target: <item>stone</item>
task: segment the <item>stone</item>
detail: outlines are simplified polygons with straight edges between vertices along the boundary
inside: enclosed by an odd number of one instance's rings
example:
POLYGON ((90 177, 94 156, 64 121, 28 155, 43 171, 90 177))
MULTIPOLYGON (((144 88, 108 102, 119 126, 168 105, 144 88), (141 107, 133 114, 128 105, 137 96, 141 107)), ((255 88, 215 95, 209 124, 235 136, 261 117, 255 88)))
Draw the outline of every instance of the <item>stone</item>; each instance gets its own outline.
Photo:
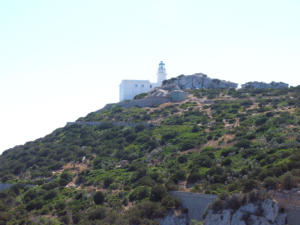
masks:
POLYGON ((184 208, 188 209, 188 212, 189 224, 192 219, 199 221, 203 220, 203 216, 210 205, 215 201, 217 197, 216 195, 202 194, 188 192, 172 191, 169 193, 174 197, 180 200, 184 208))
POLYGON ((231 225, 246 225, 245 221, 243 219, 244 213, 240 210, 236 211, 232 216, 231 223, 231 225))
POLYGON ((284 88, 288 88, 289 86, 290 85, 282 82, 273 82, 269 83, 261 82, 253 81, 255 82, 248 82, 242 85, 242 89, 264 89, 271 88, 275 89, 284 88))
POLYGON ((207 76, 207 75, 200 73, 192 75, 181 75, 176 78, 173 78, 169 80, 164 81, 162 87, 163 89, 168 90, 175 90, 182 89, 180 90, 193 89, 197 89, 201 88, 212 89, 220 88, 224 89, 233 88, 237 88, 237 84, 232 82, 220 80, 218 79, 212 79, 207 76))
POLYGON ((252 225, 271 225, 266 218, 253 215, 252 214, 249 218, 249 221, 248 219, 249 223, 247 224, 252 225))
POLYGON ((188 224, 188 219, 186 214, 180 215, 178 216, 173 213, 175 212, 169 212, 165 217, 157 219, 158 223, 161 225, 184 225, 188 224))
POLYGON ((275 223, 272 225, 286 225, 287 221, 287 214, 285 213, 280 213, 276 218, 275 223))
POLYGON ((258 206, 252 203, 250 203, 241 207, 240 208, 239 210, 245 213, 253 214, 256 213, 256 212, 258 208, 258 206))
POLYGON ((205 225, 231 225, 230 221, 231 219, 231 210, 224 210, 220 213, 216 213, 216 214, 211 210, 209 210, 208 215, 206 217, 205 221, 205 225))
POLYGON ((265 218, 273 223, 275 220, 278 214, 278 206, 275 202, 270 199, 267 199, 263 201, 261 206, 263 211, 264 216, 265 218))
POLYGON ((205 219, 205 225, 221 224, 240 225, 286 225, 287 221, 287 213, 278 213, 278 204, 274 201, 270 199, 267 199, 263 201, 259 201, 255 203, 249 203, 240 207, 236 212, 231 209, 224 209, 220 212, 214 213, 213 210, 209 210, 205 219))
POLYGON ((179 102, 184 101, 185 97, 186 97, 186 93, 183 91, 179 90, 175 90, 170 93, 171 101, 174 102, 179 102))

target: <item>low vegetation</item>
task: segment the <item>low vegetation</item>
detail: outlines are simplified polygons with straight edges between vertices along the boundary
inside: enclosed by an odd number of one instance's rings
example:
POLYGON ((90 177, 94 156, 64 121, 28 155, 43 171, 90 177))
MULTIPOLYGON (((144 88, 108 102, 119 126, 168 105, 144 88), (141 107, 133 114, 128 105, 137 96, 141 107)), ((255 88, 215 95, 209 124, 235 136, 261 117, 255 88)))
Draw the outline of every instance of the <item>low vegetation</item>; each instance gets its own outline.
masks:
POLYGON ((0 157, 0 178, 2 183, 14 183, 13 187, 0 193, 0 224, 157 224, 155 218, 162 217, 169 209, 181 207, 180 202, 169 195, 169 190, 179 190, 215 194, 222 196, 234 196, 238 193, 250 193, 254 190, 266 190, 291 189, 299 185, 300 164, 300 87, 286 89, 244 90, 190 90, 187 99, 181 103, 167 103, 153 108, 124 108, 117 106, 98 112, 91 113, 77 121, 98 121, 103 123, 97 126, 81 125, 71 125, 60 128, 45 137, 5 151, 0 157), (114 122, 124 122, 121 126, 114 122))

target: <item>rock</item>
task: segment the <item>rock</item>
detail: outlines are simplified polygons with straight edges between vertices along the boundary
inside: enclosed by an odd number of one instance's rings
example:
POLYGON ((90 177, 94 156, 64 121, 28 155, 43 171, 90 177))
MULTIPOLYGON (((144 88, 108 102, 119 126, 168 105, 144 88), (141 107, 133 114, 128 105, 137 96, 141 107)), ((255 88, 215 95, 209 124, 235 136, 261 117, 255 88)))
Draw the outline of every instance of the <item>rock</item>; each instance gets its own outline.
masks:
POLYGON ((209 210, 208 215, 206 217, 205 221, 205 225, 231 225, 230 221, 231 219, 231 210, 224 210, 220 213, 216 214, 211 210, 209 210))
POLYGON ((250 222, 247 224, 252 225, 271 225, 265 217, 258 217, 260 216, 251 215, 248 220, 250 222))
POLYGON ((168 92, 169 91, 165 90, 159 88, 155 88, 154 90, 149 93, 149 96, 156 97, 166 97, 168 96, 168 92))
POLYGON ((276 218, 275 223, 272 225, 285 225, 287 222, 287 214, 285 213, 280 213, 276 218))
POLYGON ((211 89, 222 88, 226 89, 231 88, 237 88, 237 84, 232 82, 220 80, 218 79, 212 79, 207 76, 207 75, 200 73, 192 75, 190 75, 184 76, 186 75, 181 75, 176 78, 173 78, 169 80, 164 81, 162 87, 162 89, 167 90, 175 90, 182 89, 180 90, 191 89, 197 89, 202 88, 211 89))
POLYGON ((281 82, 274 82, 268 83, 253 81, 255 82, 248 82, 242 85, 242 89, 264 89, 271 88, 275 89, 284 88, 288 88, 289 86, 288 84, 281 82))
POLYGON ((205 225, 221 224, 237 225, 286 225, 287 219, 287 213, 278 213, 278 204, 274 201, 270 199, 266 199, 266 200, 253 203, 249 203, 240 207, 240 208, 235 211, 228 209, 224 209, 220 212, 214 213, 213 210, 209 210, 205 219, 205 225))
POLYGON ((263 201, 261 206, 263 211, 263 213, 265 218, 273 223, 278 215, 278 206, 276 202, 275 202, 270 199, 267 199, 263 201))
POLYGON ((175 90, 170 93, 171 101, 174 102, 179 102, 184 101, 185 97, 186 97, 186 93, 183 91, 179 90, 175 90))
POLYGON ((231 224, 232 225, 246 225, 246 222, 244 221, 244 217, 247 215, 256 213, 258 206, 253 204, 254 203, 250 203, 241 207, 232 215, 231 224))
POLYGON ((240 208, 239 210, 243 212, 244 213, 246 213, 253 214, 257 212, 258 206, 252 203, 250 203, 241 207, 240 208))
POLYGON ((246 225, 245 221, 243 220, 244 214, 242 211, 239 210, 237 211, 232 215, 231 224, 232 225, 246 225))
POLYGON ((186 214, 180 215, 181 216, 176 216, 173 212, 169 212, 164 218, 161 218, 156 221, 158 221, 160 225, 184 225, 188 224, 188 219, 186 214))

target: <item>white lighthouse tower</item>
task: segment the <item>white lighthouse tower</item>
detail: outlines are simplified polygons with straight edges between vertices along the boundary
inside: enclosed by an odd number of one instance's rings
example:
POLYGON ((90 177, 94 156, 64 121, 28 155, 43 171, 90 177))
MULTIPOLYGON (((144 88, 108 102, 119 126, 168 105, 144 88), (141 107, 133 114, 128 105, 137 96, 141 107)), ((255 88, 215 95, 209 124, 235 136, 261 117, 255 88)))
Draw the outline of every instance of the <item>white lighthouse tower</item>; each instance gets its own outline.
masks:
POLYGON ((167 76, 166 72, 165 65, 162 60, 159 64, 159 66, 157 74, 157 85, 160 86, 165 79, 166 81, 166 76, 167 76))

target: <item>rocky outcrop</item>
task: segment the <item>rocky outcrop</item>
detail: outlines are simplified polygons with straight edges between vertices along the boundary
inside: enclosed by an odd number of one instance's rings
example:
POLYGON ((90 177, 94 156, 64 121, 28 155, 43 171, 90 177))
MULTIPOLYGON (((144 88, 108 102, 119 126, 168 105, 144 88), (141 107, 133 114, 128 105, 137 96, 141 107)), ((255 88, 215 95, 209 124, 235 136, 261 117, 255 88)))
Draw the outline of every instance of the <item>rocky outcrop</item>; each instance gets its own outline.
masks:
POLYGON ((202 194, 188 192, 172 191, 171 190, 170 194, 181 201, 182 206, 188 210, 188 212, 189 224, 192 219, 199 221, 203 220, 203 216, 208 207, 215 201, 217 197, 216 195, 202 194))
POLYGON ((165 90, 177 90, 196 89, 204 88, 207 89, 220 89, 237 88, 238 84, 232 82, 216 79, 212 79, 207 76, 207 75, 200 73, 196 73, 198 74, 190 75, 181 75, 175 78, 169 79, 171 80, 165 80, 161 88, 165 90))
POLYGON ((274 201, 270 199, 265 200, 254 203, 249 203, 240 207, 235 211, 231 209, 224 209, 219 212, 214 212, 212 209, 208 211, 207 215, 205 219, 205 225, 221 224, 228 225, 287 225, 287 215, 284 213, 279 213, 278 204, 274 201))
MULTIPOLYGON (((217 225, 215 224, 222 225, 231 225, 230 220, 231 222, 231 210, 224 210, 219 213, 212 213, 212 211, 211 210, 207 216, 208 219, 205 221, 205 225, 217 225)), ((243 224, 239 224, 237 225, 241 225, 243 224)))
POLYGON ((187 225, 188 223, 188 218, 187 214, 176 215, 175 212, 171 211, 164 217, 157 220, 160 225, 187 225))
POLYGON ((248 82, 242 85, 242 89, 269 89, 269 88, 273 89, 288 88, 289 86, 290 85, 282 82, 273 82, 269 83, 261 82, 253 81, 255 82, 248 82))

